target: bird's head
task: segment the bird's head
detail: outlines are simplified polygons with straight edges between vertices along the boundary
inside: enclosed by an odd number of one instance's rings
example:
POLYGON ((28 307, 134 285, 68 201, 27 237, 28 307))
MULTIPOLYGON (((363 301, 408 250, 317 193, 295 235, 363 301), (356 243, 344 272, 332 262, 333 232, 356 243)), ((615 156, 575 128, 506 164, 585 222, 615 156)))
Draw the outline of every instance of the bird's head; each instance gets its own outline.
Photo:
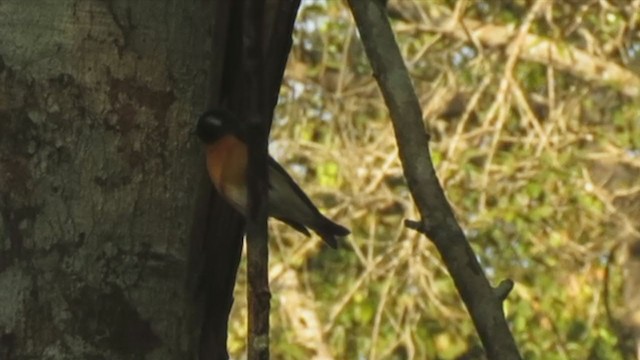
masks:
POLYGON ((215 110, 210 110, 202 114, 199 118, 197 123, 196 132, 197 136, 205 143, 211 143, 228 134, 233 131, 233 127, 236 123, 233 114, 226 110, 220 109, 213 109, 215 110))

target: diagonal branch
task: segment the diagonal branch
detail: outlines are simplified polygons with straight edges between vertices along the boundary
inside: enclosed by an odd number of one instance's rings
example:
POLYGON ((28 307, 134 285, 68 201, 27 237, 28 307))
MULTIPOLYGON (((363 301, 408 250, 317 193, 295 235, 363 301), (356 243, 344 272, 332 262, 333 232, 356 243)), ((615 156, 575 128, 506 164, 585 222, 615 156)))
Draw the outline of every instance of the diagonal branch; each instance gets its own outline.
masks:
POLYGON ((591 54, 572 45, 556 40, 528 33, 523 36, 516 48, 511 45, 513 38, 519 30, 515 26, 490 24, 471 19, 462 19, 458 20, 451 16, 441 16, 426 19, 419 24, 405 24, 397 27, 398 32, 413 32, 420 31, 438 33, 465 41, 469 40, 475 44, 491 47, 505 47, 509 54, 517 53, 517 56, 521 59, 551 66, 559 70, 570 73, 579 78, 606 86, 611 86, 626 96, 631 97, 637 97, 640 93, 640 77, 633 72, 607 59, 591 54))
POLYGON ((348 0, 373 71, 391 115, 404 173, 414 200, 423 220, 418 223, 413 222, 413 227, 424 232, 434 243, 441 255, 470 314, 481 340, 490 359, 521 359, 520 355, 503 313, 502 302, 509 288, 509 280, 496 290, 490 286, 450 207, 440 186, 430 157, 428 145, 429 139, 422 123, 420 107, 381 1, 361 0, 348 0))

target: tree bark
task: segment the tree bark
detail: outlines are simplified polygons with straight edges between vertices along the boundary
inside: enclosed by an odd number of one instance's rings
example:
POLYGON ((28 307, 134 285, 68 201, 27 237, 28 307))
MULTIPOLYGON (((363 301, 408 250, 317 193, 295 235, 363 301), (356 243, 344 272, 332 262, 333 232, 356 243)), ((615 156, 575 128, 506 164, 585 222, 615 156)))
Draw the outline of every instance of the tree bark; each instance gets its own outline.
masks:
POLYGON ((8 0, 0 2, 0 241, 0 352, 1 359, 193 359, 197 338, 192 299, 186 285, 189 275, 188 253, 193 217, 208 186, 198 141, 190 134, 197 114, 203 110, 211 84, 209 75, 212 52, 211 21, 215 12, 215 2, 165 0, 128 2, 124 1, 70 0, 29 2, 8 0))

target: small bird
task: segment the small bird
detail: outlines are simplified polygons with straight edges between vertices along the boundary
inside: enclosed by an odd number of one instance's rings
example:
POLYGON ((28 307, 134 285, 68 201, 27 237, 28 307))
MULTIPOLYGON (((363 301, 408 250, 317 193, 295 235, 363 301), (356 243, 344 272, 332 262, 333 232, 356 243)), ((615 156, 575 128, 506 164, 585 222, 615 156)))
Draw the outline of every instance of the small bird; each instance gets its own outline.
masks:
MULTIPOLYGON (((231 112, 221 109, 214 109, 206 112, 200 116, 197 124, 196 133, 205 146, 207 168, 209 176, 219 194, 236 210, 246 217, 248 213, 248 195, 247 178, 248 150, 246 142, 246 137, 239 123, 231 112)), ((337 237, 343 237, 351 233, 348 229, 323 216, 317 208, 281 165, 269 155, 268 160, 268 190, 267 201, 268 215, 284 222, 305 235, 310 237, 309 229, 315 232, 332 248, 337 248, 337 237)))

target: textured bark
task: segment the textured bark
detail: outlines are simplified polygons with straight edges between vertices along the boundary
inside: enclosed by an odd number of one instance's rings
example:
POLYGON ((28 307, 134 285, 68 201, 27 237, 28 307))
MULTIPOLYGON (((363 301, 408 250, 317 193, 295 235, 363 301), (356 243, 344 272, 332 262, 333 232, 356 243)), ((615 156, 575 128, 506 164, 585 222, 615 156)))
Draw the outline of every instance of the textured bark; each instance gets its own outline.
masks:
POLYGON ((203 110, 210 82, 209 73, 212 44, 210 23, 215 11, 213 2, 181 0, 137 1, 58 0, 31 2, 4 0, 0 3, 0 250, 0 359, 191 359, 195 344, 192 296, 187 290, 189 240, 198 196, 207 185, 197 140, 189 134, 197 114, 203 110))

